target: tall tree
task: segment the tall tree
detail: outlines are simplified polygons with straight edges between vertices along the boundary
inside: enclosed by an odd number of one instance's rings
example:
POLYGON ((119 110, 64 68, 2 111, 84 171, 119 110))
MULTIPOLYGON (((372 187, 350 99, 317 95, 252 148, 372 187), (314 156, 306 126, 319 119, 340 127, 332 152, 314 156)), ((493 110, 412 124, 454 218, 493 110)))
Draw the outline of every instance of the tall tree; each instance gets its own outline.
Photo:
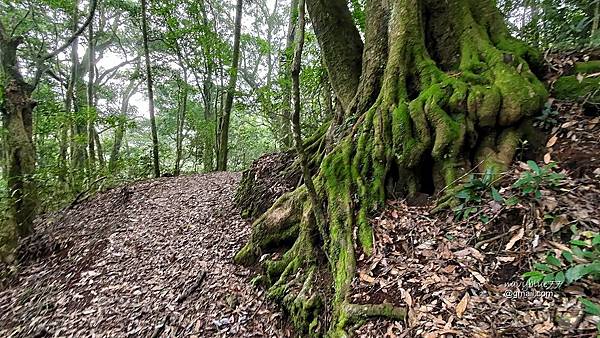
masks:
POLYGON ((93 0, 90 5, 90 11, 82 26, 74 31, 72 35, 61 45, 51 52, 43 54, 38 58, 34 60, 33 79, 27 82, 21 72, 17 55, 17 49, 23 42, 23 36, 13 36, 14 30, 7 30, 0 20, 0 58, 2 65, 2 76, 3 100, 0 108, 4 125, 7 130, 6 142, 8 154, 7 177, 9 191, 10 211, 9 220, 0 225, 0 256, 4 259, 10 259, 12 250, 16 247, 18 239, 30 234, 33 229, 33 220, 35 216, 38 203, 37 196, 37 190, 34 178, 36 163, 33 141, 33 110, 37 104, 32 98, 32 94, 47 69, 46 64, 48 60, 52 59, 71 45, 83 32, 94 16, 97 0, 93 0))
POLYGON ((94 90, 95 66, 95 44, 93 19, 88 26, 88 48, 89 54, 88 61, 88 74, 87 97, 87 110, 88 132, 88 156, 90 173, 94 172, 96 163, 95 162, 96 157, 95 144, 96 140, 95 139, 96 134, 95 127, 95 117, 96 113, 94 105, 94 90))
POLYGON ((296 42, 291 66, 292 92, 293 112, 291 116, 291 122, 293 131, 294 145, 301 163, 303 180, 312 206, 312 209, 317 227, 324 241, 327 242, 329 237, 324 228, 325 222, 325 218, 319 198, 310 171, 309 162, 303 145, 300 118, 301 113, 300 90, 300 78, 302 54, 304 45, 305 31, 305 0, 299 0, 296 5, 298 6, 297 35, 295 38, 296 42))
POLYGON ((290 79, 290 69, 293 50, 293 43, 295 38, 298 15, 298 8, 299 0, 292 0, 290 6, 288 21, 288 26, 286 36, 286 42, 280 64, 280 71, 282 79, 283 93, 283 108, 280 118, 280 136, 285 147, 291 146, 292 142, 290 123, 291 111, 292 111, 290 95, 292 91, 290 79))
MULTIPOLYGON (((322 131, 306 140, 307 159, 311 159, 313 181, 320 203, 305 203, 311 199, 307 187, 303 185, 279 198, 269 210, 255 221, 251 238, 235 257, 238 263, 251 264, 261 258, 261 253, 279 248, 284 243, 294 243, 279 259, 264 262, 268 281, 273 281, 268 294, 285 305, 300 329, 314 335, 323 334, 322 329, 332 336, 347 336, 346 325, 371 316, 404 317, 405 311, 387 304, 353 304, 349 296, 350 285, 355 275, 357 253, 372 254, 373 232, 367 217, 384 205, 386 196, 393 193, 410 199, 420 193, 446 192, 443 196, 452 197, 455 185, 468 170, 490 171, 499 175, 511 163, 519 141, 526 136, 528 118, 541 109, 547 96, 544 86, 530 70, 529 64, 540 61, 538 53, 510 36, 505 23, 493 0, 374 0, 366 1, 364 43, 345 0, 307 0, 306 4, 325 63, 333 91, 341 107, 341 120, 330 124, 331 138, 329 147, 310 147, 322 143, 326 133, 322 131), (326 294, 313 287, 319 273, 328 270, 333 277, 333 295, 324 301, 326 294), (325 206, 325 234, 321 233, 313 215, 316 204, 325 206), (333 314, 327 327, 319 315, 325 307, 333 314), (320 259, 324 254, 328 257, 327 261, 320 259), (321 149, 331 149, 327 154, 321 149)), ((440 207, 452 202, 451 198, 441 198, 440 207)))
POLYGON ((242 18, 242 8, 243 0, 237 0, 234 33, 234 39, 232 61, 230 71, 230 75, 224 107, 222 115, 220 119, 219 132, 219 140, 217 160, 217 170, 223 171, 227 170, 228 151, 228 145, 230 118, 234 99, 238 73, 240 50, 240 42, 242 18))
POLYGON ((155 177, 160 177, 159 148, 158 136, 157 131, 155 115, 154 95, 151 64, 149 52, 148 41, 147 5, 147 0, 142 0, 142 24, 143 44, 146 68, 147 89, 149 104, 149 110, 151 129, 152 140, 153 168, 155 177))

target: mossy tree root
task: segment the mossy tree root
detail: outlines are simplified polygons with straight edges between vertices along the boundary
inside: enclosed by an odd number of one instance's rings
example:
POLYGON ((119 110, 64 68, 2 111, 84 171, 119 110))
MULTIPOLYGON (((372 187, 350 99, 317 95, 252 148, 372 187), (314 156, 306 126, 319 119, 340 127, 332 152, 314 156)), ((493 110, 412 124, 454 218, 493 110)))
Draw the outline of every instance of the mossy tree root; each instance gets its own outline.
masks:
POLYGON ((430 189, 429 193, 445 190, 476 164, 481 172, 490 169, 498 173, 508 166, 514 156, 525 120, 543 106, 547 95, 543 85, 533 75, 524 59, 526 50, 501 34, 488 35, 488 31, 497 23, 487 15, 474 12, 489 10, 475 1, 463 0, 447 1, 448 16, 455 18, 453 30, 460 32, 460 64, 456 73, 448 73, 441 70, 425 48, 420 7, 423 2, 415 0, 396 0, 390 23, 389 54, 378 97, 375 102, 323 158, 314 177, 315 188, 326 212, 326 234, 319 233, 304 186, 283 196, 262 216, 254 223, 251 241, 234 257, 238 263, 253 264, 264 254, 286 243, 290 249, 278 259, 264 261, 269 296, 284 303, 297 327, 310 335, 318 335, 326 331, 331 336, 346 336, 347 326, 371 316, 386 316, 399 319, 404 317, 404 310, 388 304, 357 305, 350 302, 350 285, 355 276, 357 251, 370 255, 374 249, 374 236, 368 217, 377 209, 382 207, 391 185, 407 196, 430 189), (324 264, 332 277, 329 297, 315 287, 315 276, 324 264), (331 319, 327 324, 318 321, 318 313, 324 310, 330 311, 331 319))

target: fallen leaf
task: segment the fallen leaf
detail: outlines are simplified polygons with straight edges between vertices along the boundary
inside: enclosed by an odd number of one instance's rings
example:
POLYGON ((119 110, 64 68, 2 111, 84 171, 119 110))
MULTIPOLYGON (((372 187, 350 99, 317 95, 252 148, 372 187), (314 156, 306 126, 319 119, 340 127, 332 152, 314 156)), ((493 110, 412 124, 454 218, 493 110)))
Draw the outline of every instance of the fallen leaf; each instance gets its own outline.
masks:
POLYGON ((555 217, 550 225, 550 228, 553 234, 561 230, 565 225, 569 223, 568 219, 567 219, 566 215, 562 214, 555 217))
POLYGON ((367 282, 368 283, 374 283, 375 279, 373 277, 362 271, 360 271, 359 274, 359 278, 363 281, 367 282))
POLYGON ((547 148, 549 148, 553 146, 557 141, 558 139, 557 135, 553 135, 548 141, 546 145, 547 148))
POLYGON ((467 256, 471 256, 481 261, 485 260, 485 256, 480 252, 476 249, 470 247, 456 252, 454 252, 454 255, 460 258, 466 257, 467 256))
POLYGON ((462 316, 466 310, 466 308, 467 308, 470 296, 469 295, 467 291, 463 297, 456 307, 455 310, 458 318, 462 318, 462 316))
POLYGON ((545 164, 549 164, 551 161, 551 157, 550 153, 547 153, 545 154, 543 159, 545 164))
POLYGON ((524 229, 522 228, 520 228, 517 234, 514 235, 505 246, 505 251, 512 249, 516 242, 523 238, 524 234, 524 229))
POLYGON ((410 294, 407 290, 402 289, 402 297, 405 303, 410 307, 412 307, 413 302, 412 298, 410 294))

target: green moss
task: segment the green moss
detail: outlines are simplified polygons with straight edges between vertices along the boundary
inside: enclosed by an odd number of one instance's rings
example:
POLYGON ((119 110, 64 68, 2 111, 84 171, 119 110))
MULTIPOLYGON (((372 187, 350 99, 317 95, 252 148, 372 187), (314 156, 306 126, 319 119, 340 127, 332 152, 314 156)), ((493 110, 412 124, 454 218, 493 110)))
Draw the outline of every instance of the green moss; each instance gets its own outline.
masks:
POLYGON ((454 90, 452 95, 449 100, 449 104, 450 112, 455 114, 464 113, 468 106, 468 87, 466 83, 462 81, 455 81, 453 86, 454 90))
POLYGON ((365 253, 368 255, 371 255, 373 246, 373 231, 371 225, 369 224, 368 217, 366 210, 363 206, 359 211, 357 220, 358 226, 358 238, 360 245, 365 253))
POLYGON ((600 102, 600 84, 600 77, 585 78, 580 82, 575 74, 572 76, 564 76, 558 79, 554 84, 553 92, 556 98, 562 100, 577 100, 586 99, 592 102, 600 102))
POLYGON ((590 74, 600 72, 600 60, 592 60, 594 61, 580 62, 575 63, 575 65, 574 69, 575 73, 579 73, 590 74))
POLYGON ((500 92, 496 87, 488 88, 483 88, 483 98, 480 106, 477 112, 478 119, 480 127, 491 127, 495 126, 498 112, 500 108, 502 98, 500 92))

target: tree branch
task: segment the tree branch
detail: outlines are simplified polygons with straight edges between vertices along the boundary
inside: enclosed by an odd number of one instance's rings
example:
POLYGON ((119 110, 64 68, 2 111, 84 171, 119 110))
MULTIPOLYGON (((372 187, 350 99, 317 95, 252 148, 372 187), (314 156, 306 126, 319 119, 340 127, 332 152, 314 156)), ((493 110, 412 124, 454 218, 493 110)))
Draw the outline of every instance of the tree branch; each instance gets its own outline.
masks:
POLYGON ((9 38, 13 36, 18 28, 23 22, 31 12, 31 8, 29 8, 27 12, 17 23, 13 28, 11 33, 9 36, 9 38))
POLYGON ((51 52, 47 54, 40 59, 40 63, 46 61, 54 57, 60 53, 65 49, 71 45, 75 39, 83 33, 92 20, 96 9, 98 0, 92 0, 90 10, 86 19, 81 27, 76 31, 72 35, 63 45, 51 52))

